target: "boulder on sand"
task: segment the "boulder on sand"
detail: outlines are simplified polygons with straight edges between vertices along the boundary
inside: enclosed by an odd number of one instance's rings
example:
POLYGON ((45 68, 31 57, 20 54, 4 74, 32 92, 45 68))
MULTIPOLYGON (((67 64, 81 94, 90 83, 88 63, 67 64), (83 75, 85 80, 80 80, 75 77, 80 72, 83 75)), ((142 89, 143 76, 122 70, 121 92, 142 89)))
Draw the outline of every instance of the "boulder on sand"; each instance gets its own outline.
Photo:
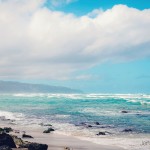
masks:
POLYGON ((99 132, 99 133, 95 135, 106 135, 106 133, 104 132, 99 132))
POLYGON ((46 130, 42 132, 45 133, 49 133, 56 130, 52 129, 54 128, 49 128, 46 130))
POLYGON ((0 134, 0 146, 1 146, 5 145, 10 147, 11 148, 16 148, 16 146, 13 139, 9 134, 3 133, 4 134, 0 134))
POLYGON ((4 132, 8 133, 13 131, 14 130, 10 127, 5 127, 3 128, 4 132))
POLYGON ((9 146, 5 145, 1 146, 0 145, 0 150, 12 150, 9 146))
POLYGON ((111 133, 106 131, 102 132, 102 131, 97 134, 95 134, 99 136, 100 135, 104 135, 113 134, 111 133))
POLYGON ((28 143, 30 142, 26 143, 22 145, 19 146, 19 148, 28 148, 28 150, 47 150, 48 149, 48 145, 44 144, 34 143, 28 143))
POLYGON ((24 135, 23 133, 22 138, 34 138, 32 136, 25 134, 24 135))
POLYGON ((132 132, 132 129, 125 129, 121 132, 132 132))
POLYGON ((64 147, 64 150, 71 150, 70 147, 64 147))
POLYGON ((100 123, 99 122, 95 122, 96 125, 100 125, 100 123))
POLYGON ((8 133, 13 131, 13 129, 9 127, 3 127, 5 128, 0 128, 0 133, 8 133))

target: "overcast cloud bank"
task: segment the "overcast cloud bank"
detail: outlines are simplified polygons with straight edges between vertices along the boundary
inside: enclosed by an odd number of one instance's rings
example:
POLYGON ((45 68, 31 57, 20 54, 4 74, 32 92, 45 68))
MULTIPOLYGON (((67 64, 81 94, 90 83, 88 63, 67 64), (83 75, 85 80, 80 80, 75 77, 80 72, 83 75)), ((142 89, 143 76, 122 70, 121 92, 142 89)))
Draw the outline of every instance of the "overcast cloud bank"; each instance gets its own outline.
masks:
POLYGON ((35 79, 33 78, 42 79, 42 78, 49 79, 65 79, 70 76, 71 73, 82 69, 86 69, 107 61, 113 62, 128 61, 139 59, 150 56, 150 14, 150 9, 144 10, 143 11, 125 6, 126 5, 117 5, 112 8, 105 11, 99 10, 95 10, 84 16, 78 17, 73 14, 68 14, 61 12, 51 10, 44 6, 44 0, 8 0, 4 1, 0 0, 0 78, 22 78, 35 79))

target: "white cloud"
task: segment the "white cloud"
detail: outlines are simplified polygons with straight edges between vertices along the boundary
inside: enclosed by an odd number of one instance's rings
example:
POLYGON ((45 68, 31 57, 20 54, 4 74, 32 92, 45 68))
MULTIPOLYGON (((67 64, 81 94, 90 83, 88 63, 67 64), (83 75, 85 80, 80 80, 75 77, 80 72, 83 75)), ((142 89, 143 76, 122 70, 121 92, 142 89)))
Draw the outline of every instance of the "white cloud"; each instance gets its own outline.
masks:
POLYGON ((150 13, 150 9, 144 10, 142 11, 122 5, 116 5, 111 9, 104 11, 95 11, 97 15, 93 18, 88 15, 77 17, 72 14, 66 14, 62 12, 52 11, 43 6, 44 0, 7 0, 5 1, 0 1, 0 78, 42 78, 48 79, 59 78, 65 78, 73 72, 91 67, 106 61, 127 61, 136 59, 140 59, 145 57, 150 56, 150 18, 149 20, 150 13))
POLYGON ((99 8, 101 9, 95 9, 91 12, 87 14, 89 16, 87 17, 94 18, 101 14, 102 12, 103 14, 103 9, 99 8))

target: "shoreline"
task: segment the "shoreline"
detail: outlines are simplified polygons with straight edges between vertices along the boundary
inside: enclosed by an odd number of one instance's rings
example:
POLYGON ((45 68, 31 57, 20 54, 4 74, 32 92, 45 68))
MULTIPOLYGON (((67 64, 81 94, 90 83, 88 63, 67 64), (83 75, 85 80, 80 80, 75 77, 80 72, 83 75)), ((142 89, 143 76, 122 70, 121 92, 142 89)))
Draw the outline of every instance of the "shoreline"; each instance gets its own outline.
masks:
POLYGON ((43 131, 49 126, 37 126, 33 125, 27 126, 12 124, 13 123, 11 120, 7 119, 1 120, 0 118, 0 127, 4 128, 5 127, 10 127, 15 130, 19 130, 19 133, 11 132, 10 133, 11 135, 15 135, 20 138, 21 138, 25 141, 38 143, 43 144, 47 144, 49 148, 47 149, 50 150, 64 150, 66 146, 70 148, 70 150, 149 150, 150 148, 150 134, 131 134, 116 136, 102 136, 97 138, 97 144, 94 140, 94 138, 90 138, 88 139, 83 137, 79 137, 71 135, 66 135, 62 134, 56 130, 56 131, 49 133, 43 133, 43 131), (22 138, 22 134, 25 132, 28 135, 32 136, 34 138, 22 138))
POLYGON ((20 126, 11 124, 7 121, 0 121, 0 127, 10 127, 15 130, 19 130, 20 132, 21 133, 10 132, 9 134, 18 136, 18 137, 23 139, 25 141, 34 142, 42 144, 47 144, 48 146, 48 150, 64 150, 66 146, 70 148, 70 150, 106 150, 125 150, 124 148, 108 145, 104 144, 106 145, 97 144, 90 141, 88 141, 81 139, 68 135, 64 135, 53 132, 51 133, 43 133, 43 130, 39 128, 29 127, 20 126), (22 135, 24 131, 25 131, 27 135, 30 135, 34 138, 22 138, 22 135))

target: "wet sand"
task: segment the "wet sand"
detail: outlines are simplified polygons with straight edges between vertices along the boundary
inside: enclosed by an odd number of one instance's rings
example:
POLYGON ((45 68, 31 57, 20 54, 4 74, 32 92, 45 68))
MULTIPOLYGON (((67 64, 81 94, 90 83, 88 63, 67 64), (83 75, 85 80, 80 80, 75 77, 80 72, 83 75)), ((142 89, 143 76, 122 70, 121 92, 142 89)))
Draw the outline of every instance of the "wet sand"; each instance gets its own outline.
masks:
POLYGON ((108 145, 106 143, 103 145, 93 143, 89 141, 81 140, 72 136, 70 136, 58 134, 54 132, 45 134, 41 128, 30 127, 30 128, 25 126, 21 126, 10 124, 6 121, 0 121, 0 127, 10 127, 15 130, 19 130, 21 132, 19 133, 12 132, 9 134, 16 135, 19 137, 22 137, 23 131, 27 132, 25 133, 34 137, 33 139, 27 138, 23 138, 24 141, 37 142, 37 143, 46 144, 48 145, 48 150, 64 150, 65 147, 69 147, 70 149, 71 150, 124 150, 123 148, 114 146, 108 145))

